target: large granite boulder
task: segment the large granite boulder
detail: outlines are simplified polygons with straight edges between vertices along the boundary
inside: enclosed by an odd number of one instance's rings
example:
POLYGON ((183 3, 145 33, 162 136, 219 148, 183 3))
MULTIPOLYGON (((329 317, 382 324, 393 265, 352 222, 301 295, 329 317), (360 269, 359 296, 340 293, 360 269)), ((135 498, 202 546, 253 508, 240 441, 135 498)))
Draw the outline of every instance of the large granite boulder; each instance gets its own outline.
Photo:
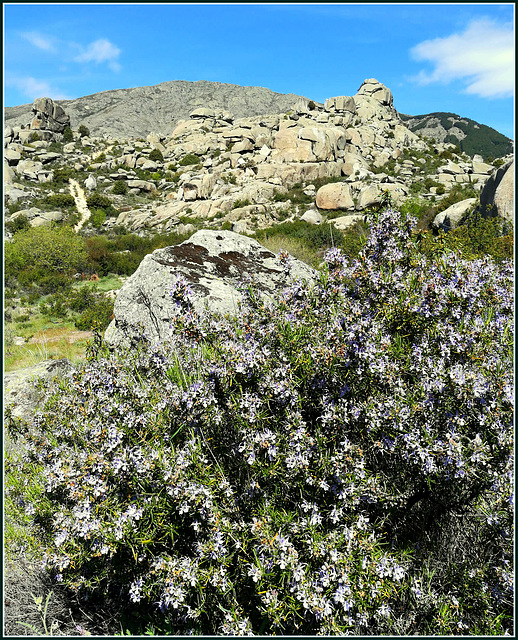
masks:
POLYGON ((485 184, 481 192, 479 210, 482 216, 486 216, 493 217, 498 215, 510 221, 514 221, 514 161, 510 160, 492 174, 485 184))
MULTIPOLYGON (((140 332, 142 326, 150 341, 166 340, 170 332, 171 321, 179 312, 178 305, 170 292, 180 277, 187 282, 191 290, 191 299, 196 310, 202 313, 205 309, 225 315, 234 315, 243 296, 243 286, 252 277, 262 295, 268 298, 288 283, 285 271, 278 257, 254 240, 230 231, 201 230, 179 245, 158 249, 145 257, 136 271, 124 284, 118 292, 114 307, 114 318, 104 334, 107 343, 116 344, 140 332)), ((311 283, 316 279, 316 272, 306 264, 292 258, 291 277, 311 283)))
POLYGON ((30 129, 45 130, 57 133, 63 133, 64 129, 70 125, 70 117, 67 115, 62 107, 54 103, 52 99, 44 97, 35 100, 33 104, 32 109, 34 116, 30 124, 30 129))
POLYGON ((389 107, 393 108, 393 97, 391 91, 384 85, 373 78, 364 81, 358 91, 356 96, 365 96, 373 98, 382 104, 389 107))
POLYGON ((442 229, 446 231, 456 228, 469 210, 473 207, 476 202, 477 198, 468 198, 452 205, 436 216, 433 221, 432 226, 437 229, 442 229))
POLYGON ((316 204, 319 209, 326 210, 355 210, 355 204, 351 194, 349 185, 343 182, 339 182, 337 183, 330 183, 322 186, 316 193, 316 204))
POLYGON ((496 189, 493 202, 497 213, 499 216, 509 221, 514 221, 514 160, 507 168, 500 181, 496 189))

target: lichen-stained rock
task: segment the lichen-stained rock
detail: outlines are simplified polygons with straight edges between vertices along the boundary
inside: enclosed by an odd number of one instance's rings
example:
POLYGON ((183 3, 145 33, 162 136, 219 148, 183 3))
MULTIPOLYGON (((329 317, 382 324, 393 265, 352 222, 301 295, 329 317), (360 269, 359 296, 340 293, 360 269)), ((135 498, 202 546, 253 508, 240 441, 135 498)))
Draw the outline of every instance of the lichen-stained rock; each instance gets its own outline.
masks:
POLYGON ((345 112, 354 113, 356 108, 354 100, 351 96, 337 96, 326 99, 324 106, 324 110, 333 113, 340 113, 345 112))
POLYGON ((365 79, 357 93, 357 96, 367 96, 374 99, 383 105, 393 108, 393 98, 391 90, 375 79, 365 79))
MULTIPOLYGON (((232 315, 237 312, 244 284, 249 278, 253 278, 264 296, 270 296, 287 284, 285 272, 277 256, 252 239, 230 231, 201 230, 181 244, 156 250, 145 257, 135 273, 124 284, 117 294, 114 309, 114 318, 105 333, 105 340, 112 344, 119 343, 138 333, 140 323, 151 341, 166 340, 170 332, 171 319, 180 312, 170 293, 178 278, 185 278, 192 291, 192 301, 195 309, 201 312, 206 308, 210 311, 232 315)), ((316 271, 292 257, 292 274, 295 279, 310 282, 316 279, 316 271)))

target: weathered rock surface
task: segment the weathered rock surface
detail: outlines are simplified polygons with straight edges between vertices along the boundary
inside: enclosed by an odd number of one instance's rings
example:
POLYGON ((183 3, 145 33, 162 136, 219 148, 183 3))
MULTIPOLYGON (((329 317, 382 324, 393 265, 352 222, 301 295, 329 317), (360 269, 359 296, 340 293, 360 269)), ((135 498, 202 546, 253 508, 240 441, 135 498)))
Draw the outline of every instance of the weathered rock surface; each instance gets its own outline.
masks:
POLYGON ((332 183, 325 185, 319 189, 316 195, 316 204, 319 209, 326 210, 355 210, 355 205, 352 198, 349 185, 345 183, 340 182, 338 183, 332 183))
POLYGON ((37 130, 45 130, 57 133, 62 133, 66 127, 70 125, 70 116, 66 114, 64 109, 60 105, 55 103, 52 99, 44 97, 35 100, 32 107, 32 111, 34 116, 30 124, 30 129, 37 130))
POLYGON ((30 420, 36 411, 43 397, 41 391, 37 387, 37 380, 42 379, 49 381, 62 377, 75 368, 68 359, 56 360, 44 360, 33 366, 4 374, 4 407, 13 406, 13 416, 26 420, 30 420))
POLYGON ((441 228, 447 231, 456 228, 459 224, 459 223, 465 215, 473 206, 477 200, 476 198, 468 198, 452 205, 439 214, 434 218, 433 225, 437 229, 441 228))
POLYGON ((514 221, 514 162, 509 165, 496 189, 494 197, 494 204, 497 214, 508 221, 514 221))
MULTIPOLYGON (((64 146, 62 155, 49 151, 50 142, 43 140, 27 142, 24 135, 32 132, 17 126, 6 126, 4 173, 6 205, 27 199, 26 209, 30 207, 41 183, 52 181, 56 169, 63 161, 85 176, 84 187, 107 194, 115 203, 127 204, 114 188, 116 181, 124 181, 132 205, 119 208, 120 216, 104 220, 103 232, 117 225, 141 234, 176 231, 197 220, 198 228, 227 228, 247 234, 273 225, 290 217, 319 223, 318 217, 306 211, 320 209, 320 216, 327 211, 340 209, 352 213, 378 207, 388 191, 397 206, 407 198, 415 182, 429 179, 444 186, 446 193, 456 185, 469 183, 480 191, 494 169, 479 157, 472 160, 461 153, 437 168, 436 156, 454 147, 439 143, 433 149, 404 125, 394 106, 391 90, 373 78, 364 81, 354 96, 334 96, 321 105, 296 96, 282 96, 281 102, 268 90, 215 83, 172 83, 119 92, 106 92, 85 98, 85 111, 102 114, 104 130, 115 136, 118 130, 111 127, 111 106, 124 127, 131 121, 131 138, 121 140, 104 135, 76 137, 76 141, 64 146), (160 118, 146 124, 146 139, 136 137, 146 119, 148 105, 163 104, 175 90, 185 101, 186 119, 179 120, 168 134, 160 129, 160 118), (138 103, 139 126, 134 127, 131 112, 136 96, 151 98, 138 103), (288 191, 302 189, 313 201, 297 202, 299 196, 288 191), (404 159, 407 152, 424 152, 424 158, 404 159), (240 110, 249 113, 262 110, 263 114, 240 117, 240 110), (34 183, 35 191, 26 192, 27 181, 34 183), (273 104, 278 114, 265 113, 273 104), (151 154, 158 149, 163 157, 151 154), (232 102, 232 112, 224 107, 232 102), (121 108, 123 98, 128 102, 121 108), (313 191, 305 192, 313 184, 313 191)), ((177 102, 173 101, 160 111, 174 120, 177 102)), ((421 197, 430 199, 439 197, 437 184, 421 197)), ((54 107, 41 98, 39 108, 54 113, 54 107)), ((508 194, 504 209, 512 210, 508 194)))
MULTIPOLYGON (((172 132, 179 120, 188 118, 193 111, 203 109, 223 112, 222 116, 228 117, 230 111, 237 118, 272 113, 281 113, 290 109, 301 96, 293 94, 280 94, 261 87, 246 87, 230 84, 205 81, 192 82, 184 81, 171 81, 152 86, 106 91, 71 100, 60 100, 55 102, 70 116, 70 126, 76 130, 82 123, 98 135, 105 134, 125 138, 147 136, 150 131, 158 131, 166 135, 172 132)), ((5 109, 5 126, 26 125, 32 118, 32 106, 28 104, 5 109)))
POLYGON ((485 184, 480 194, 480 204, 478 209, 482 216, 492 216, 499 215, 508 220, 514 221, 514 160, 510 160, 492 174, 485 184))
MULTIPOLYGON (((286 284, 285 272, 278 258, 254 240, 230 231, 217 231, 201 230, 181 244, 157 250, 146 256, 136 271, 124 284, 117 294, 114 309, 114 318, 104 336, 109 343, 116 344, 138 331, 137 327, 141 322, 148 337, 153 341, 166 339, 170 332, 171 319, 179 312, 177 305, 169 293, 179 277, 184 278, 191 287, 193 307, 201 312, 205 309, 222 314, 234 315, 243 296, 242 288, 247 279, 253 278, 263 295, 269 296, 286 284)), ((293 258, 291 276, 310 282, 316 277, 316 273, 311 267, 293 258)))

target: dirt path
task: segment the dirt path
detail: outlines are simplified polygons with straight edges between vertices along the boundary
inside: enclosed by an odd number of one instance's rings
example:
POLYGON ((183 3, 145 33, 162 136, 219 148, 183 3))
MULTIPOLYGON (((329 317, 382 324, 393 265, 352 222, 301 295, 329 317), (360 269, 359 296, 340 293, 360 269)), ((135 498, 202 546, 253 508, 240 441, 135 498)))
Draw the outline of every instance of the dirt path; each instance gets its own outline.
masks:
POLYGON ((74 231, 77 232, 90 217, 90 211, 87 205, 86 198, 84 192, 82 188, 77 181, 73 179, 69 179, 69 186, 71 195, 73 196, 76 204, 76 207, 81 217, 80 221, 74 226, 74 231))

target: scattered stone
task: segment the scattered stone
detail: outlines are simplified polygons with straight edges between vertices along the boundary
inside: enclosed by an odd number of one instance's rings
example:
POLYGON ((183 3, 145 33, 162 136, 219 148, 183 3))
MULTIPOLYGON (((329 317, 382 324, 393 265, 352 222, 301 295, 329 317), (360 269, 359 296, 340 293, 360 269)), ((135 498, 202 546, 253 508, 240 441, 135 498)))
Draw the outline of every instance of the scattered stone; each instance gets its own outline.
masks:
POLYGON ((436 216, 433 222, 434 228, 448 231, 457 227, 464 216, 473 206, 477 199, 475 198, 469 198, 454 204, 436 216))

